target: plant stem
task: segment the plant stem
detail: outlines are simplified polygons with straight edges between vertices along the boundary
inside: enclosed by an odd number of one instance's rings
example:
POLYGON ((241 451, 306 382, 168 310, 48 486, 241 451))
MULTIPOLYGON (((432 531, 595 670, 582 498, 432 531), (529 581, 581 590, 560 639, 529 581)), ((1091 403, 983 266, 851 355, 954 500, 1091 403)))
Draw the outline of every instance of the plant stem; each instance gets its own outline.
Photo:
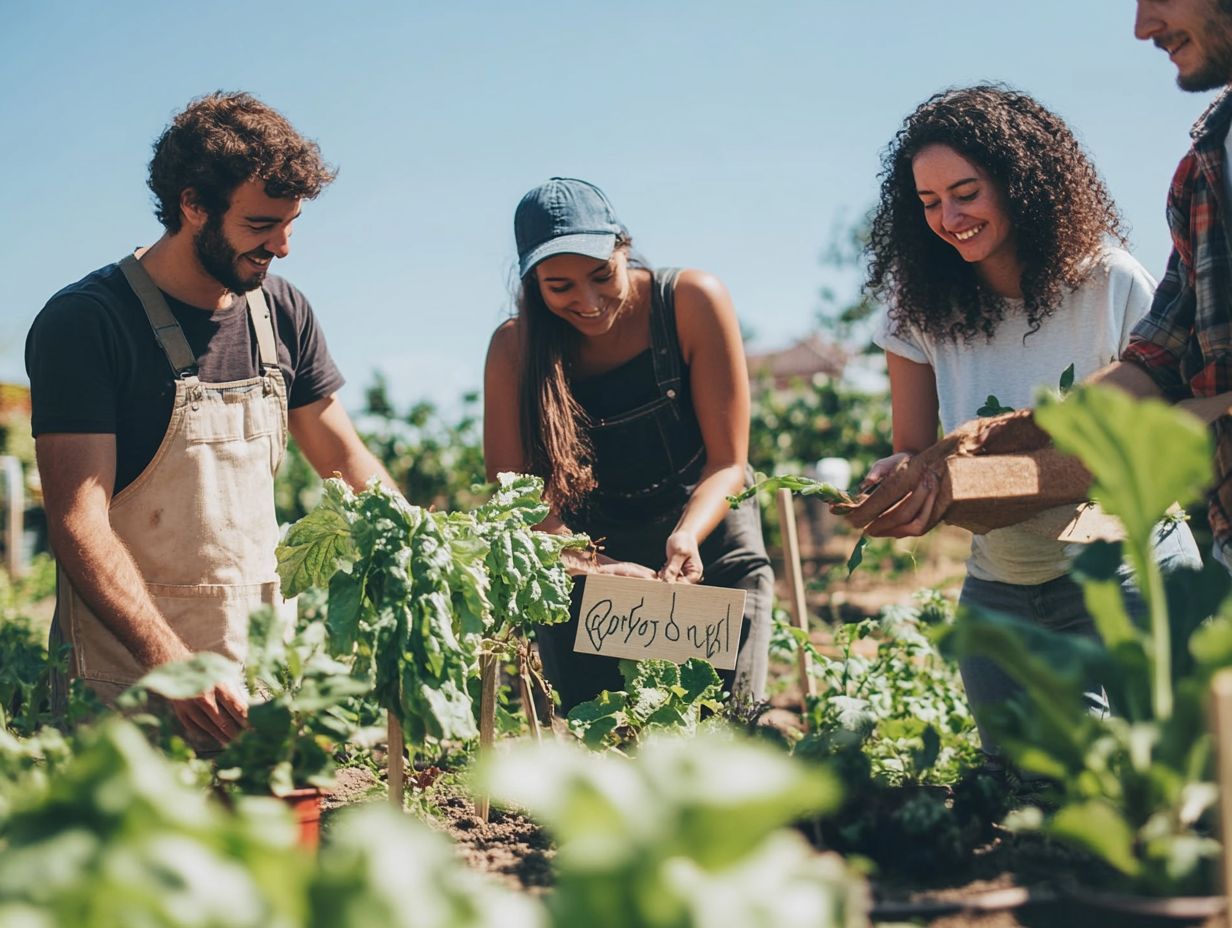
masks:
POLYGON ((528 644, 524 641, 519 645, 519 672, 520 694, 524 712, 531 732, 536 742, 541 743, 542 739, 538 717, 534 701, 532 683, 529 670, 528 644))
POLYGON ((1171 717, 1173 697, 1171 678, 1171 646, 1170 627, 1165 587, 1159 565, 1150 555, 1149 550, 1139 551, 1139 587, 1148 605, 1152 640, 1151 644, 1153 688, 1152 697, 1155 721, 1166 722, 1171 717))
MULTIPOLYGON (((492 747, 494 740, 496 691, 499 662, 495 653, 489 651, 480 656, 481 687, 479 732, 481 753, 487 753, 492 747)), ((485 793, 476 797, 476 815, 481 821, 488 822, 490 807, 490 797, 485 793)))

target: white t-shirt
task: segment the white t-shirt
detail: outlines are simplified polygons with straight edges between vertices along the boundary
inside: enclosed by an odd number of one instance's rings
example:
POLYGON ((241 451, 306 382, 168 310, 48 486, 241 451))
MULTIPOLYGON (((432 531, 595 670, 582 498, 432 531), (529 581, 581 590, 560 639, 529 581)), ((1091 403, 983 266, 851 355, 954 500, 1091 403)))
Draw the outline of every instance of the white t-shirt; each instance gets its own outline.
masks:
MULTIPOLYGON (((970 343, 939 340, 911 325, 897 333, 891 332, 889 318, 884 316, 874 341, 886 351, 932 367, 935 375, 941 424, 945 433, 974 418, 991 393, 1002 406, 1018 409, 1033 406, 1039 388, 1057 389, 1062 372, 1073 363, 1076 383, 1118 358, 1135 323, 1150 309, 1156 281, 1126 250, 1109 246, 1080 288, 1065 295, 1053 314, 1043 319, 1039 330, 1023 340, 1029 328, 1020 300, 1007 300, 1007 311, 991 342, 978 334, 970 343)), ((1026 585, 1039 584, 1063 575, 1069 570, 1068 544, 1035 536, 1012 526, 974 537, 967 571, 979 579, 1026 585)))

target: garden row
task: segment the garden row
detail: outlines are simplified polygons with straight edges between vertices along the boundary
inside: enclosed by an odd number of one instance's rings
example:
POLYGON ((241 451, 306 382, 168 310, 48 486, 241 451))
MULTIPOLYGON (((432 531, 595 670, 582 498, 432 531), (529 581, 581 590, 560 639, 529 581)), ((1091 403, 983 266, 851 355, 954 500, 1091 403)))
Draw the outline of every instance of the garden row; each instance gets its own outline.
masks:
POLYGON ((536 479, 505 475, 487 500, 462 513, 423 510, 376 486, 357 494, 330 480, 319 505, 291 528, 278 555, 284 588, 304 598, 299 629, 288 641, 269 615, 254 617, 246 687, 256 695, 248 730, 208 765, 141 709, 149 693, 173 697, 200 690, 229 670, 206 657, 150 675, 127 699, 131 722, 96 712, 80 691, 72 714, 88 721, 67 737, 43 726, 47 657, 20 641, 20 625, 9 624, 0 692, 7 714, 0 752, 0 912, 5 924, 296 925, 322 924, 682 926, 859 924, 868 909, 863 880, 825 849, 872 859, 883 879, 912 878, 961 866, 975 850, 1028 831, 1074 848, 1082 883, 1160 897, 1213 894, 1215 761, 1205 702, 1214 675, 1232 664, 1232 616, 1223 607, 1228 582, 1222 568, 1162 578, 1149 555, 1152 528, 1173 502, 1197 499, 1208 478, 1211 452, 1205 430, 1170 411, 1096 390, 1081 390, 1037 415, 1061 447, 1081 456, 1095 476, 1095 496, 1126 525, 1123 545, 1092 544, 1076 565, 1107 648, 1059 637, 992 615, 959 615, 935 594, 861 624, 836 628, 827 642, 779 624, 775 652, 809 651, 821 692, 805 700, 802 737, 756 725, 757 707, 732 706, 704 662, 626 664, 625 686, 569 713, 576 742, 473 750, 481 731, 534 731, 536 674, 528 646, 536 626, 567 618, 570 587, 558 561, 562 548, 586 540, 543 536, 530 529, 546 514, 536 479), (317 858, 293 851, 293 830, 276 805, 240 796, 328 783, 333 763, 368 763, 387 717, 395 723, 422 768, 448 754, 474 794, 525 807, 557 841, 553 892, 543 901, 479 887, 451 855, 396 813, 370 810, 338 818, 317 858), (989 720, 1017 773, 983 771, 952 656, 998 658, 1025 688, 1025 698, 989 720), (1141 617, 1126 611, 1115 570, 1124 559, 1134 566, 1146 611, 1141 617), (1082 683, 1102 679, 1118 715, 1105 720, 1088 714, 1082 683), (210 784, 232 798, 229 812, 202 792, 210 784))

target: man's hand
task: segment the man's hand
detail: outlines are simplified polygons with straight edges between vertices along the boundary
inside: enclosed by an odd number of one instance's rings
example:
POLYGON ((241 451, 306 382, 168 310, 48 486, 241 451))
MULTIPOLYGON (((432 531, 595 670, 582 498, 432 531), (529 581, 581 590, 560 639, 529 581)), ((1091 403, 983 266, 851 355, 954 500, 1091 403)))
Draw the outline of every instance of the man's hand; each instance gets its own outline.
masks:
POLYGON ((169 702, 182 728, 190 741, 205 744, 215 743, 225 747, 247 724, 247 703, 229 685, 221 683, 195 698, 169 702))
POLYGON ((666 562, 656 576, 663 581, 695 584, 701 582, 703 571, 702 562, 699 551, 697 537, 692 532, 681 530, 670 535, 666 543, 666 562))

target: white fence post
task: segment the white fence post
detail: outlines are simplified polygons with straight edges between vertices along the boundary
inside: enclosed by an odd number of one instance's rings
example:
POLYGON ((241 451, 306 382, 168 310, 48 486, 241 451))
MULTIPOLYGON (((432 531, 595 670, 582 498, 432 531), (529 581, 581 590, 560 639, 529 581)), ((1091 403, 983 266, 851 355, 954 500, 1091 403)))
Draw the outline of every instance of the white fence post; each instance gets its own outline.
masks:
POLYGON ((4 565, 11 577, 19 577, 25 573, 26 565, 24 537, 24 516, 25 508, 24 475, 22 464, 18 458, 8 455, 0 455, 0 504, 3 508, 2 540, 4 555, 4 565))

